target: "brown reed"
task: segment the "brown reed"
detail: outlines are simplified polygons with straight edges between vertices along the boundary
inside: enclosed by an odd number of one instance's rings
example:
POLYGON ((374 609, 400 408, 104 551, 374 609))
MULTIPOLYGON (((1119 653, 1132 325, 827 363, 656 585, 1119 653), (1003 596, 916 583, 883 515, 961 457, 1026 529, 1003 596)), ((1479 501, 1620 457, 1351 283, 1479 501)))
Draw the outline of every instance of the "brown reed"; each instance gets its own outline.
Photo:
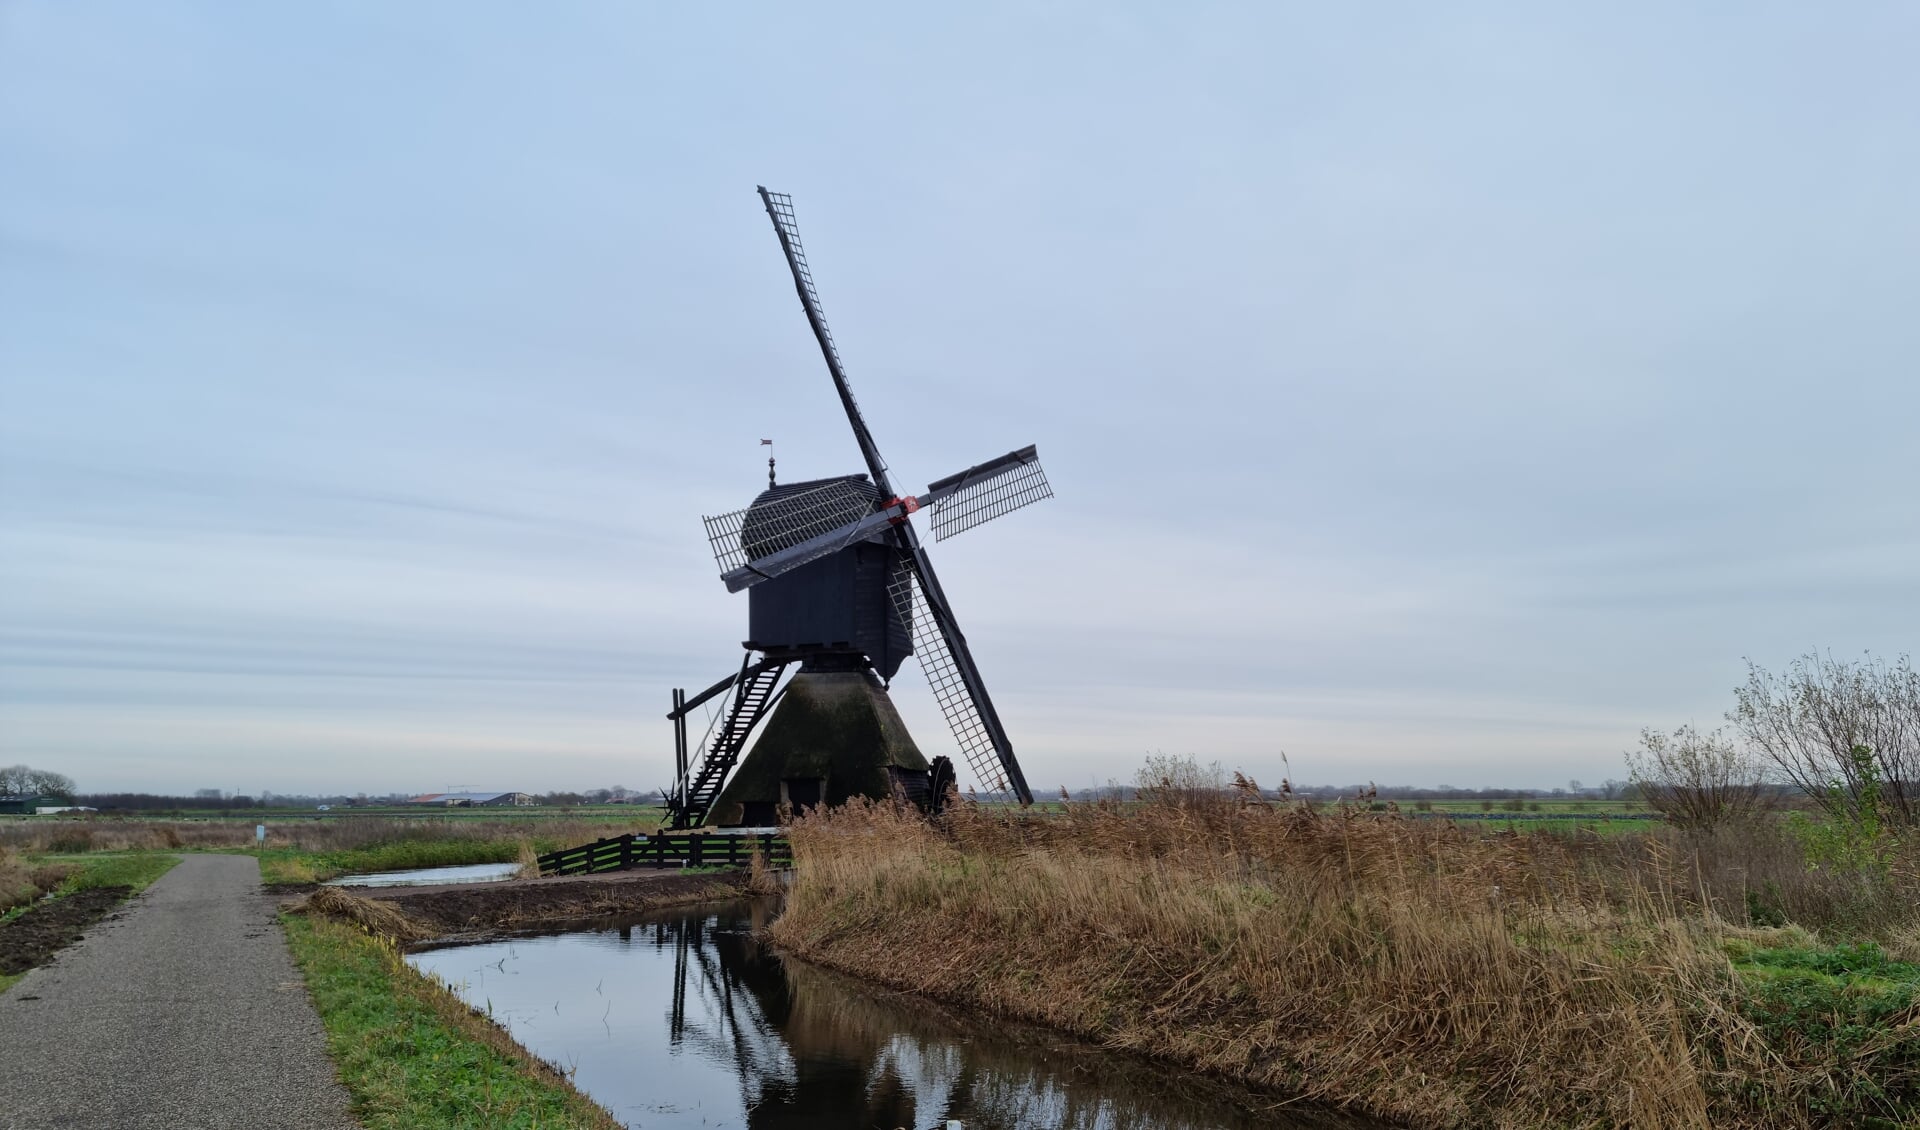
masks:
POLYGON ((1216 1074, 1426 1126, 1794 1126, 1819 1124, 1821 1087, 1842 1065, 1798 1055, 1790 1066, 1742 1014, 1740 986, 1723 946, 1807 939, 1804 930, 1751 928, 1741 910, 1757 870, 1795 884, 1776 893, 1809 908, 1858 900, 1845 892, 1820 894, 1756 831, 1756 850, 1736 858, 1731 842, 1694 844, 1668 834, 1616 837, 1478 833, 1456 825, 1338 807, 1327 811, 1224 794, 1133 804, 1071 804, 1047 817, 961 805, 936 826, 882 804, 808 814, 791 827, 797 876, 772 937, 801 957, 985 1011, 1029 1019, 1216 1074))

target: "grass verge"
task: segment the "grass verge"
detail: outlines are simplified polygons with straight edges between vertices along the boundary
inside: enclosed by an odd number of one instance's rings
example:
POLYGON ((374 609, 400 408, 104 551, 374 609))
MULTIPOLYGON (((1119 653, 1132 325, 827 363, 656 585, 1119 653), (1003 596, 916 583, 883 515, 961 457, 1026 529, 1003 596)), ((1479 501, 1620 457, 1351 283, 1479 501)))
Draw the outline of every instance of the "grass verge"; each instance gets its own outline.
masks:
POLYGON ((528 854, 532 842, 522 838, 406 840, 331 851, 306 851, 294 848, 268 848, 254 852, 260 860, 263 883, 270 885, 299 884, 325 881, 341 875, 519 861, 528 854))
POLYGON ((393 943, 350 924, 312 916, 282 915, 288 941, 327 1032, 328 1047, 351 1094, 356 1117, 373 1130, 439 1130, 443 1128, 510 1128, 530 1130, 616 1130, 620 1123, 573 1089, 564 1074, 531 1056, 487 1018, 470 1010, 448 991, 409 967, 393 943))

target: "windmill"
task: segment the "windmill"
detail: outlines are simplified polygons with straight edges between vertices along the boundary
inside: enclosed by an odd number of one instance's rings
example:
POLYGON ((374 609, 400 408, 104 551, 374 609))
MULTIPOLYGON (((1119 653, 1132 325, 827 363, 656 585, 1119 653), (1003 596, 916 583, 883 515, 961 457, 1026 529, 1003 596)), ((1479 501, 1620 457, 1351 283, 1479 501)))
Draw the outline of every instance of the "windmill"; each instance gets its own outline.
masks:
POLYGON ((932 482, 922 495, 899 495, 851 390, 818 297, 798 233, 791 197, 760 188, 759 193, 778 237, 803 308, 866 465, 868 473, 776 485, 770 459, 768 488, 743 509, 703 520, 723 580, 730 592, 749 592, 749 635, 740 669, 695 696, 673 691, 676 779, 669 801, 671 827, 771 825, 781 804, 800 810, 857 796, 903 796, 931 810, 938 807, 956 778, 949 758, 921 755, 888 696, 888 685, 908 655, 916 656, 970 771, 981 786, 1031 804, 1033 796, 911 516, 924 511, 937 541, 1052 496, 1034 447, 1027 446, 932 482), (696 761, 690 754, 688 720, 696 708, 716 703, 696 761), (769 721, 742 765, 742 754, 763 717, 769 721))

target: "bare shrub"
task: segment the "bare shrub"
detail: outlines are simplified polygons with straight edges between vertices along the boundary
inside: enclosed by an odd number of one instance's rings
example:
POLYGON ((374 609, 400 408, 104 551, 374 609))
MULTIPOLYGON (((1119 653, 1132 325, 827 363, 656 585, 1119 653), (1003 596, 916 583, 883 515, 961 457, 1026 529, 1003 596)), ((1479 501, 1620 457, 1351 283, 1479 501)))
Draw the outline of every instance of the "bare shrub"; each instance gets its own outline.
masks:
POLYGON ((1136 774, 1136 797, 1141 801, 1180 808, 1197 808, 1208 806, 1230 805, 1226 773, 1218 761, 1203 766, 1192 756, 1157 755, 1149 755, 1145 764, 1136 774))
POLYGON ((1736 690, 1736 706, 1728 715, 1750 746, 1768 759, 1789 780, 1837 819, 1850 819, 1856 813, 1863 789, 1872 786, 1851 754, 1856 745, 1869 749, 1876 767, 1881 801, 1891 822, 1912 827, 1920 815, 1920 677, 1905 654, 1891 662, 1868 655, 1852 663, 1814 652, 1794 659, 1779 676, 1749 661, 1747 682, 1736 690))
POLYGON ((1689 723, 1668 734, 1651 728, 1642 729, 1640 750, 1626 755, 1630 776, 1645 803, 1676 827, 1689 831, 1709 833, 1730 822, 1743 821, 1768 807, 1771 799, 1760 760, 1743 750, 1719 730, 1703 733, 1689 723))

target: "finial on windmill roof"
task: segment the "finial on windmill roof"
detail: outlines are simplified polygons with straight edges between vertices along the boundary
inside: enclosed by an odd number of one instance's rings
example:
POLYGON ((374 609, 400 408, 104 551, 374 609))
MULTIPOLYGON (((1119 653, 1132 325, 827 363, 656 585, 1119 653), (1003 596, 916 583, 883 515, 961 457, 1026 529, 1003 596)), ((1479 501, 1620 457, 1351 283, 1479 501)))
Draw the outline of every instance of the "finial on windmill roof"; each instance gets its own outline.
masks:
MULTIPOLYGON (((770 451, 768 461, 768 480, 770 489, 775 486, 775 459, 770 451)), ((767 446, 771 447, 774 442, 770 439, 763 438, 760 442, 762 446, 767 446)))

